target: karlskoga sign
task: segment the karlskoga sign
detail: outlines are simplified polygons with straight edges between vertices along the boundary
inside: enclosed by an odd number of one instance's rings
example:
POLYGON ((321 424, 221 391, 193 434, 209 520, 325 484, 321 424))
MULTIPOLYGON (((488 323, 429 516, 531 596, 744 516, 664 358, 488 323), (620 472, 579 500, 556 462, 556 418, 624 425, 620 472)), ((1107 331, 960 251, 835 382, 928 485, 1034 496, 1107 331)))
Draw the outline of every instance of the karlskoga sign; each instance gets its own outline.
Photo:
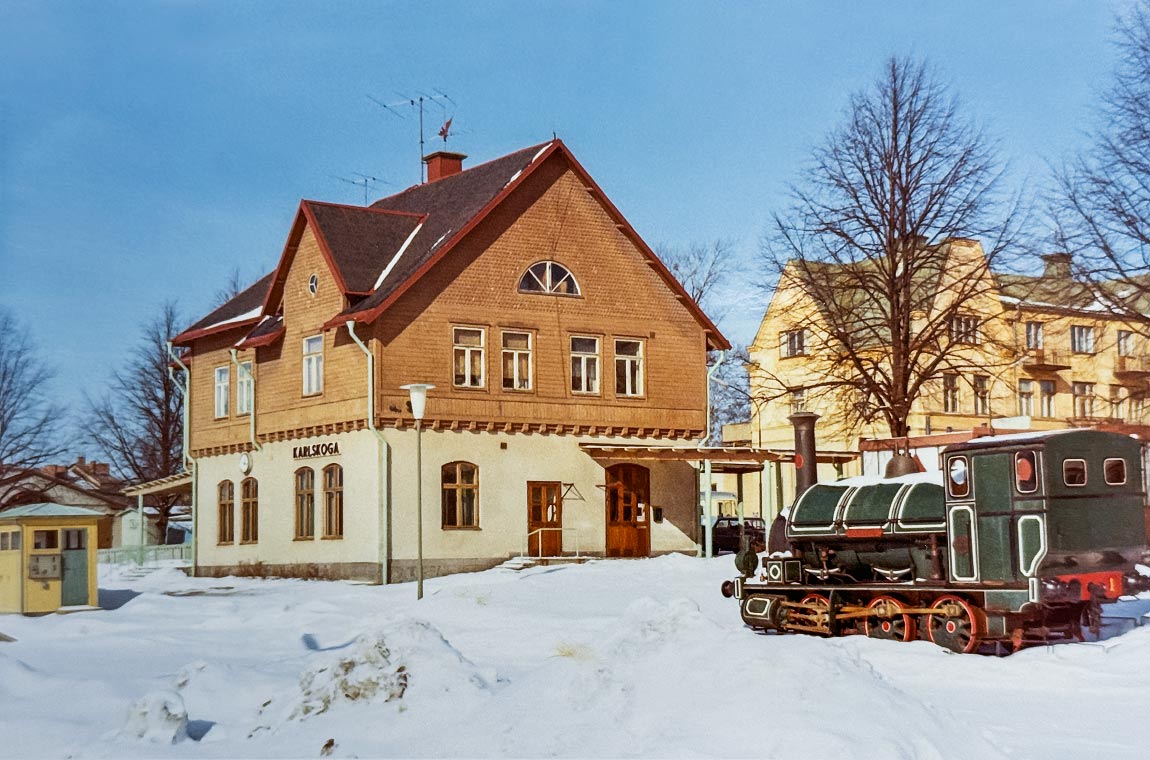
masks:
POLYGON ((330 442, 303 446, 293 447, 293 459, 299 459, 340 455, 339 446, 338 442, 330 442))

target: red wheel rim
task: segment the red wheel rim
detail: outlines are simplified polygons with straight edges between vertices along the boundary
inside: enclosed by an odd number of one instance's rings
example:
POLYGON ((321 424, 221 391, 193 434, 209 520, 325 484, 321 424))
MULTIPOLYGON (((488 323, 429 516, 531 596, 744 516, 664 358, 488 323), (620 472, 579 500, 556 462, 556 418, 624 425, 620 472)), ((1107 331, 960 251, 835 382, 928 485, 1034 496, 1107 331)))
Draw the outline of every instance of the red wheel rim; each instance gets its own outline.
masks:
POLYGON ((933 613, 927 615, 925 623, 929 640, 935 644, 959 653, 971 653, 977 650, 981 643, 984 630, 981 611, 966 600, 954 595, 945 595, 936 599, 932 607, 936 609, 948 605, 957 605, 961 610, 961 614, 957 617, 944 616, 933 613))
POLYGON ((916 628, 913 616, 906 614, 900 615, 896 612, 905 608, 904 604, 896 598, 884 595, 880 595, 872 599, 868 604, 868 608, 876 608, 883 606, 892 607, 897 611, 888 617, 879 617, 869 616, 863 619, 864 632, 867 637, 906 642, 914 640, 916 636, 916 628))

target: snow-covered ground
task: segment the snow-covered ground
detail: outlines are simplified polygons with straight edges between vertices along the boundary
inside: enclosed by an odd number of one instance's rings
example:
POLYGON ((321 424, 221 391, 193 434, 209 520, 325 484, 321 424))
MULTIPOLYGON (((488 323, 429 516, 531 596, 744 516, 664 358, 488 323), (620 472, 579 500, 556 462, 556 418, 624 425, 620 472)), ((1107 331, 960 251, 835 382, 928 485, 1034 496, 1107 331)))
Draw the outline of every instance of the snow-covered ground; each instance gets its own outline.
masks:
MULTIPOLYGON (((1004 659, 952 654, 925 642, 901 644, 850 637, 836 640, 755 634, 742 626, 734 602, 719 595, 720 582, 734 573, 730 556, 708 560, 671 556, 654 559, 492 571, 431 580, 420 603, 411 584, 384 587, 289 580, 191 579, 171 568, 140 578, 116 569, 101 574, 102 611, 32 618, 0 616, 0 632, 17 640, 0 644, 0 756, 13 757, 458 757, 1055 758, 1067 757, 1150 758, 1150 625, 1099 642, 1034 648, 1004 659)), ((1131 603, 1126 613, 1141 614, 1150 603, 1131 603)))

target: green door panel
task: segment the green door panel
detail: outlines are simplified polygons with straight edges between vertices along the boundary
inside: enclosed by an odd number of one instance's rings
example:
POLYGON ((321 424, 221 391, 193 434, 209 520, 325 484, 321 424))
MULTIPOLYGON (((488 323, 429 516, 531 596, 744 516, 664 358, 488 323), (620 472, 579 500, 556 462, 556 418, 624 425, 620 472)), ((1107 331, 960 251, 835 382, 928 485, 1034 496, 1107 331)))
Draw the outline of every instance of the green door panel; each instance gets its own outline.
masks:
POLYGON ((88 553, 86 529, 64 529, 63 533, 62 572, 61 606, 89 605, 88 590, 88 553))
POLYGON ((1011 580, 1015 578, 1014 570, 1011 566, 1013 521, 1008 514, 994 515, 1010 511, 1013 485, 1013 456, 1009 453, 973 455, 973 469, 977 518, 978 558, 980 581, 1011 580))

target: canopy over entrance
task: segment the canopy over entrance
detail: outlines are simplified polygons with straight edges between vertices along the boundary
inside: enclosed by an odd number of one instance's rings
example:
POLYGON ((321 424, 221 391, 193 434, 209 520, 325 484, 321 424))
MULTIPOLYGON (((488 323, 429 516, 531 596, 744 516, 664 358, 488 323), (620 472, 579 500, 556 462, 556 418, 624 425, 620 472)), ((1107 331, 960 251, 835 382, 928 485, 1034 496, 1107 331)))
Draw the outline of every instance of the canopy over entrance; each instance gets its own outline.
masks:
POLYGON ((181 473, 174 475, 168 476, 151 481, 130 486, 122 489, 121 493, 130 496, 146 496, 162 494, 167 495, 190 495, 192 491, 192 477, 190 473, 181 473))
MULTIPOLYGON (((623 444, 602 444, 582 443, 579 447, 596 461, 681 461, 693 463, 711 462, 712 473, 729 473, 734 474, 761 471, 765 462, 794 463, 795 452, 791 449, 768 449, 748 447, 705 447, 639 446, 623 444)), ((841 465, 857 458, 858 454, 851 452, 823 451, 817 454, 817 462, 841 465)))

